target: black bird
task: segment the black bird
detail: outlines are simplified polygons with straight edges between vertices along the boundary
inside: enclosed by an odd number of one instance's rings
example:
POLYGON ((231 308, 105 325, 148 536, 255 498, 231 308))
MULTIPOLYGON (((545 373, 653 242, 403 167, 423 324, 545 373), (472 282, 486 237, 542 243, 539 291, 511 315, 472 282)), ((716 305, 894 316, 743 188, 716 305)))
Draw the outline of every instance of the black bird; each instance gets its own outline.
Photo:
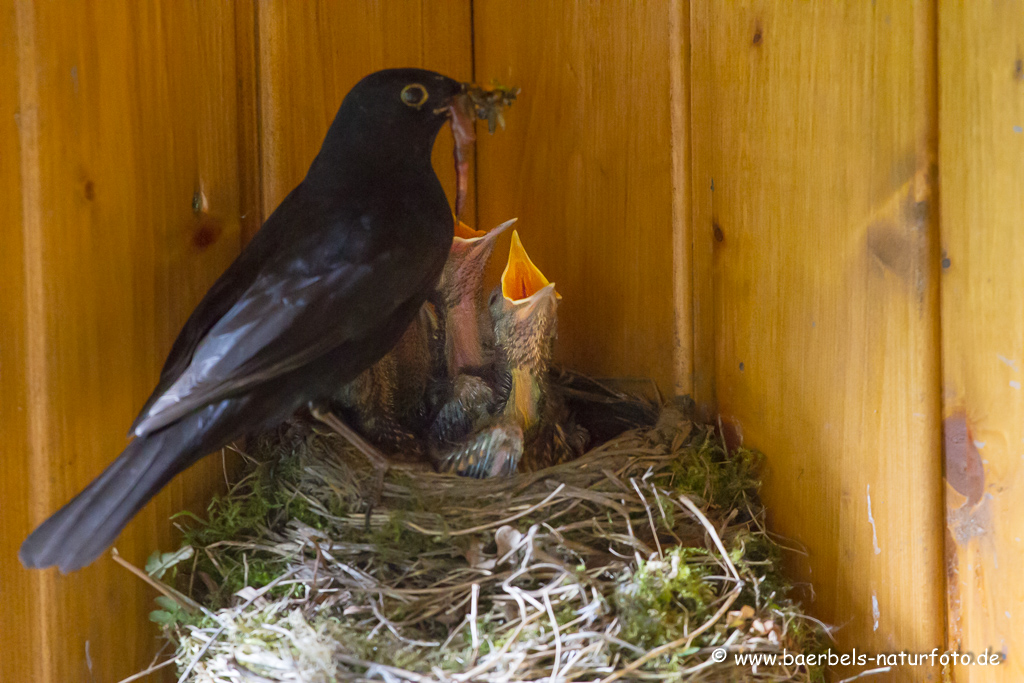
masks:
POLYGON ((435 137, 449 117, 465 138, 473 108, 465 102, 468 86, 440 74, 415 68, 379 71, 364 78, 346 96, 307 175, 265 222, 259 232, 200 302, 175 341, 156 388, 130 430, 134 438, 120 456, 83 491, 42 524, 23 543, 18 556, 27 567, 59 566, 63 573, 79 569, 96 559, 147 501, 180 472, 213 451, 250 432, 277 424, 305 405, 323 406, 338 389, 376 362, 394 346, 437 284, 453 240, 453 220, 448 201, 430 162, 435 137))

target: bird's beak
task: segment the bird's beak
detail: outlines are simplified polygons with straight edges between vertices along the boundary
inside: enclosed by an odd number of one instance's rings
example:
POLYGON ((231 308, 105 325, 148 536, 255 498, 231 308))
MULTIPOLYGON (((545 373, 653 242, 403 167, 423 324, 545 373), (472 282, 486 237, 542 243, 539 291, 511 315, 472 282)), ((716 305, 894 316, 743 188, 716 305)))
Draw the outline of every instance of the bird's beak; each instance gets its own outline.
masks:
POLYGON ((454 238, 463 242, 480 238, 487 234, 487 231, 476 230, 464 223, 456 217, 454 220, 454 238))
POLYGON ((512 241, 507 264, 501 276, 501 286, 503 296, 517 306, 525 304, 531 308, 541 300, 550 296, 560 300, 560 295, 555 291, 555 287, 534 264, 526 252, 517 231, 513 231, 512 241))
POLYGON ((475 230, 459 220, 455 220, 454 236, 451 253, 456 254, 468 252, 478 252, 489 253, 494 247, 496 238, 509 227, 515 223, 517 219, 513 218, 488 231, 475 230))
POLYGON ((535 316, 538 309, 546 309, 548 314, 552 313, 561 299, 561 295, 555 290, 555 283, 550 283, 533 294, 526 299, 515 302, 517 309, 517 315, 522 319, 530 318, 535 316))

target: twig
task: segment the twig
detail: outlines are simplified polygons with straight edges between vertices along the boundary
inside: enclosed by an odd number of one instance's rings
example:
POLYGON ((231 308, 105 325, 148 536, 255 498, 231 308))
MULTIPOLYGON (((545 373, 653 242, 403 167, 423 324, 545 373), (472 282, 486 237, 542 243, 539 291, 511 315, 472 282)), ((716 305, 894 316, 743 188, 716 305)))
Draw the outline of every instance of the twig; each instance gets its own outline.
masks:
POLYGON ((459 536, 482 531, 492 528, 498 527, 521 518, 531 513, 544 507, 565 488, 565 484, 560 484, 555 490, 540 502, 515 515, 487 524, 455 531, 435 531, 423 528, 410 522, 404 522, 407 526, 423 534, 437 536, 459 536))
POLYGON ((176 662, 177 658, 171 658, 159 664, 152 666, 145 670, 123 679, 118 683, 130 683, 134 681, 139 680, 176 662))
POLYGON ((198 603, 178 591, 155 579, 119 555, 116 547, 112 547, 111 554, 113 560, 134 574, 155 589, 170 599, 175 601, 180 607, 192 613, 201 612, 202 608, 198 603))
POLYGON ((480 592, 480 585, 477 583, 473 583, 471 589, 471 600, 470 623, 471 635, 473 652, 472 659, 475 662, 478 656, 479 650, 479 640, 478 625, 477 621, 478 617, 478 600, 480 592))

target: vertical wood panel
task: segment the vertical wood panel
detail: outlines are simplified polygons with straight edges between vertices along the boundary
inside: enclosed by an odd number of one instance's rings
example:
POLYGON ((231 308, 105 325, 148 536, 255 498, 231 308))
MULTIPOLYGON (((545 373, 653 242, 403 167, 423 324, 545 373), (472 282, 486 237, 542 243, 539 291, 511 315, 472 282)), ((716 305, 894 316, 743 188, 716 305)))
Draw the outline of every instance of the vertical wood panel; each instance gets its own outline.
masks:
POLYGON ((240 218, 243 243, 248 241, 262 225, 263 215, 259 105, 259 40, 255 0, 234 0, 235 12, 235 39, 238 121, 238 164, 240 176, 240 218))
MULTIPOLYGON (((478 142, 478 188, 481 225, 493 225, 514 215, 521 219, 517 227, 533 259, 558 286, 565 299, 559 309, 559 356, 570 365, 600 375, 654 377, 667 394, 690 379, 679 380, 675 361, 673 247, 683 238, 677 225, 677 240, 673 240, 673 203, 676 199, 678 221, 686 220, 679 197, 673 193, 671 58, 681 59, 681 51, 672 47, 682 28, 671 23, 669 0, 600 3, 488 0, 474 4, 474 40, 477 78, 522 86, 522 98, 509 113, 507 131, 492 137, 482 135, 478 142)), ((677 162, 678 174, 688 170, 677 162)))
MULTIPOLYGON (((378 69, 400 67, 426 67, 460 80, 472 80, 471 6, 469 0, 433 3, 409 0, 343 3, 320 0, 299 3, 288 0, 269 0, 258 4, 262 166, 264 215, 268 215, 304 176, 345 94, 362 77, 378 69)), ((454 197, 454 171, 450 130, 446 127, 439 136, 434 155, 435 166, 451 201, 454 197)), ((472 182, 465 219, 474 222, 472 182)))
POLYGON ((693 367, 693 397, 697 406, 699 420, 710 421, 718 408, 715 392, 715 290, 712 269, 714 259, 712 223, 713 173, 714 154, 712 120, 714 108, 711 60, 711 20, 709 3, 690 0, 691 71, 691 108, 691 252, 693 367))
MULTIPOLYGON (((937 273, 934 208, 936 126, 934 8, 927 2, 818 3, 762 2, 726 3, 695 0, 694 17, 703 17, 707 54, 695 51, 694 83, 702 82, 709 111, 694 119, 709 123, 711 139, 694 169, 708 169, 708 177, 694 176, 695 192, 710 191, 710 214, 696 201, 695 259, 711 257, 715 394, 728 438, 762 449, 770 457, 765 496, 772 528, 806 546, 809 556, 792 561, 797 577, 813 582, 817 597, 810 607, 825 621, 843 626, 837 635, 841 648, 872 652, 927 651, 942 644, 942 531, 938 398, 937 273), (698 56, 707 61, 706 71, 698 71, 698 56)), ((923 667, 900 669, 887 680, 937 680, 937 671, 923 667)))
MULTIPOLYGON (((4 98, 0 136, 3 154, 20 152, 19 168, 12 173, 5 158, 0 193, 17 192, 14 204, 4 201, 4 258, 3 441, 9 461, 5 466, 2 577, 5 647, 20 652, 0 657, 3 680, 114 681, 147 666, 158 645, 149 614, 153 593, 106 557, 72 576, 23 570, 12 555, 30 529, 92 479, 126 444, 126 428, 154 385, 161 363, 185 317, 240 248, 234 5, 230 2, 102 3, 52 3, 17 0, 13 3, 16 31, 18 132, 9 136, 8 100, 4 98), (26 499, 23 513, 7 513, 7 489, 26 499), (12 206, 23 206, 22 225, 8 224, 12 206), (20 593, 8 603, 8 590, 20 593), (21 240, 21 250, 6 250, 21 240)), ((202 502, 221 481, 219 461, 211 459, 177 480, 135 519, 116 544, 123 555, 140 564, 155 546, 171 544, 170 513, 202 502)), ((0 70, 7 74, 10 66, 10 2, 4 2, 0 70)))
POLYGON ((1018 681, 1024 679, 1024 572, 1020 561, 1024 547, 1024 395, 1024 156, 1024 3, 987 0, 969 3, 943 2, 940 6, 940 156, 942 172, 941 246, 943 251, 942 296, 943 414, 945 418, 947 535, 950 647, 967 652, 1002 651, 1008 660, 1000 667, 958 667, 956 681, 1018 681))
POLYGON ((29 426, 26 368, 26 311, 20 183, 21 163, 19 140, 17 25, 14 0, 1 0, 0 5, 0 109, 0 207, 0 278, 0 440, 3 456, 3 474, 0 478, 0 499, 3 511, 0 520, 0 603, 4 610, 4 618, 0 619, 0 642, 4 643, 4 654, 0 658, 0 680, 42 680, 37 660, 32 655, 32 595, 39 587, 32 574, 22 571, 17 559, 17 550, 23 537, 22 533, 30 524, 28 491, 25 484, 28 480, 29 426))

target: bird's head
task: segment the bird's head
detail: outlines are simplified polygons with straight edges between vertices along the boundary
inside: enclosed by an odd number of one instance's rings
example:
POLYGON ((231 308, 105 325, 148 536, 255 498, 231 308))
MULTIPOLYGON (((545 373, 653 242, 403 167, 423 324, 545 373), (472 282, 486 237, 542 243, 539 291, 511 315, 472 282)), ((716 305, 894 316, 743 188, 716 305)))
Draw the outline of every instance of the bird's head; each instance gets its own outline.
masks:
POLYGON ((370 74, 357 83, 346 96, 339 112, 364 129, 364 133, 383 133, 406 138, 411 142, 426 141, 432 145, 433 138, 453 113, 452 109, 457 97, 466 93, 468 85, 433 71, 414 68, 399 68, 378 71, 370 74))
POLYGON ((558 303, 561 298, 554 286, 532 262, 525 250, 517 232, 513 231, 512 241, 508 261, 500 282, 490 297, 489 306, 494 323, 495 342, 509 366, 544 373, 550 360, 556 330, 556 314, 558 303))
POLYGON ((456 219, 452 245, 439 286, 447 302, 451 305, 464 299, 476 297, 480 290, 485 268, 499 236, 518 219, 511 219, 488 231, 475 230, 456 219))
POLYGON ((492 330, 490 322, 482 325, 480 317, 482 311, 481 290, 486 267, 499 235, 517 220, 509 220, 488 232, 474 230, 457 219, 454 227, 455 237, 438 286, 444 306, 446 353, 449 371, 455 373, 471 368, 482 366, 492 341, 492 330))
MULTIPOLYGON (((343 101, 307 177, 329 179, 340 169, 350 169, 364 176, 376 170, 389 175, 402 168, 420 171, 429 169, 431 152, 436 136, 446 122, 452 121, 457 146, 465 147, 471 142, 475 109, 467 93, 470 86, 436 72, 414 68, 399 68, 379 71, 369 74, 353 86, 343 101)), ((456 157, 466 157, 465 150, 457 150, 456 157)))

